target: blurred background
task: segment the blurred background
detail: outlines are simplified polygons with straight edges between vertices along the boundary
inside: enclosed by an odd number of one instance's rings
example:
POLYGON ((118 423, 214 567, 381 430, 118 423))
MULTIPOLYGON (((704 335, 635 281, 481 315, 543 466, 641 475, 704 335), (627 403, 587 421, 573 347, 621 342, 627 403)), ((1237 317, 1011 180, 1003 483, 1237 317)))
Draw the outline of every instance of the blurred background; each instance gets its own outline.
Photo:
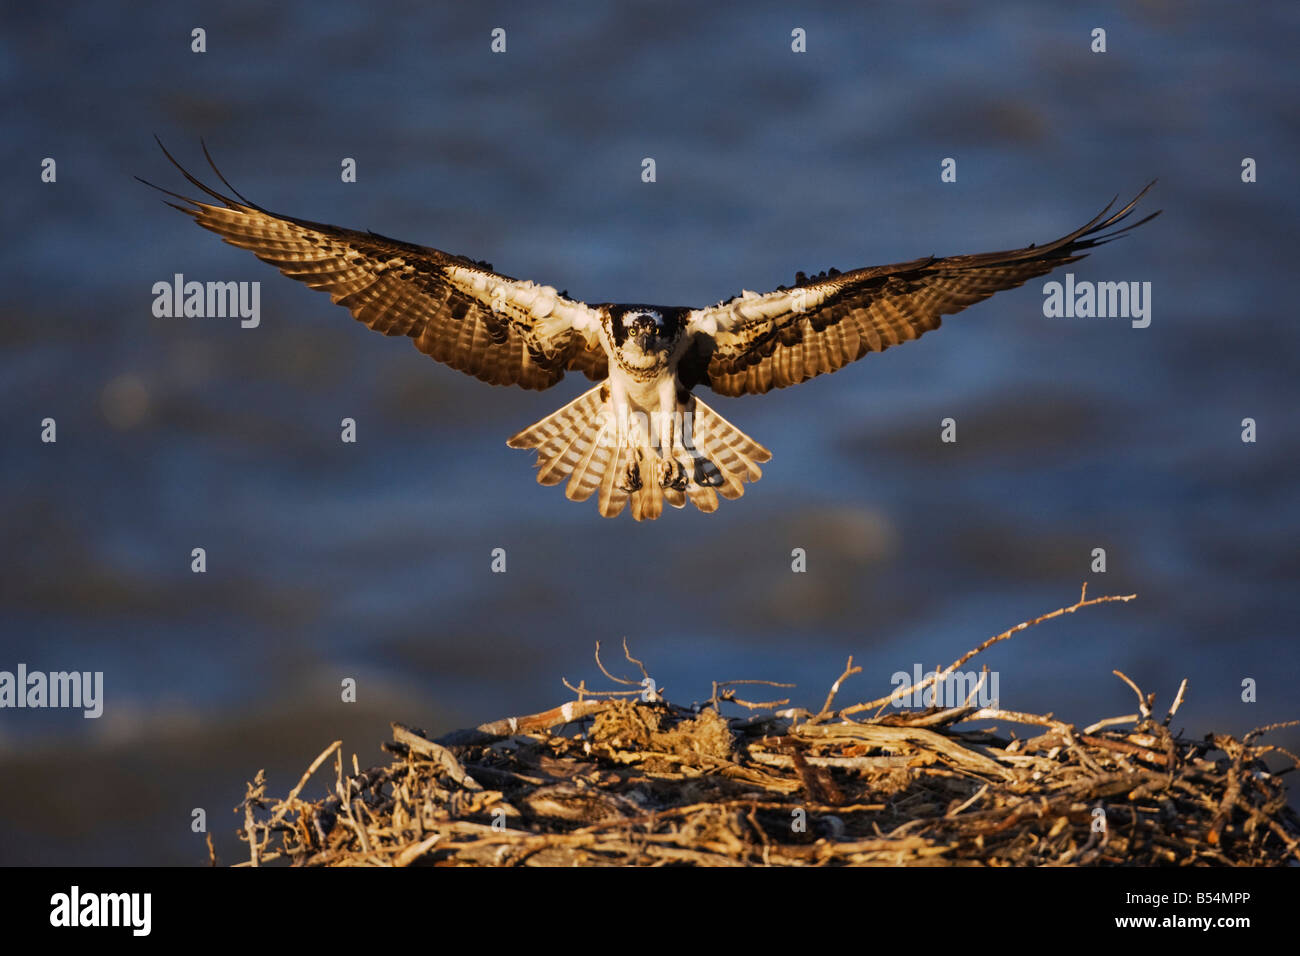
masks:
MULTIPOLYGON (((333 738, 369 765, 395 719, 439 733, 567 700, 561 677, 603 687, 591 651, 624 638, 675 702, 706 699, 713 679, 793 680, 795 703, 817 707, 850 653, 863 668, 840 699, 886 694, 892 672, 946 664, 986 637, 1091 592, 1140 595, 1036 627, 974 660, 998 670, 1003 705, 1083 723, 1134 710, 1118 667, 1167 706, 1183 676, 1191 681, 1177 724, 1191 733, 1235 732, 1299 716, 1299 340, 1295 312, 1298 5, 1141 2, 1046 9, 1043 4, 747 5, 724 11, 662 1, 630 5, 284 3, 272 7, 183 3, 6 8, 0 42, 5 299, 0 305, 0 669, 104 671, 105 713, 0 710, 0 864, 206 863, 190 812, 204 807, 223 863, 242 858, 232 811, 259 767, 281 795, 333 738), (340 308, 168 210, 133 174, 192 194, 152 142, 155 132, 191 168, 202 172, 201 136, 239 190, 274 211, 374 231, 481 259, 588 300, 701 305, 790 282, 795 273, 1007 248, 1055 238, 1159 176, 1143 207, 1165 215, 1071 268, 1079 279, 1152 282, 1153 322, 1043 318, 1041 281, 949 317, 940 332, 800 387, 750 399, 704 398, 775 453, 762 481, 712 515, 672 511, 656 522, 609 521, 533 481, 532 458, 504 440, 588 387, 575 373, 547 394, 491 388, 365 329, 340 308), (180 272, 189 280, 261 280, 261 321, 153 318, 151 286, 180 272), (943 417, 958 420, 958 444, 939 443, 943 417), (339 441, 341 418, 356 418, 358 443, 339 441), (506 548, 508 573, 490 573, 492 549, 506 548), (1259 182, 1241 183, 1242 158, 1258 161, 1259 182), (342 158, 357 159, 357 183, 340 182, 342 158), (207 549, 207 573, 190 572, 192 548, 207 549), (939 182, 944 157, 957 159, 957 183, 939 182), (39 441, 43 418, 57 420, 57 444, 39 441), (40 182, 42 158, 57 160, 57 183, 40 182), (807 573, 791 573, 791 549, 807 550, 807 573), (1258 443, 1240 441, 1244 417, 1258 422, 1258 443), (1094 27, 1107 30, 1107 53, 1090 52, 1094 27), (339 701, 346 677, 358 680, 357 703, 339 701), (641 182, 642 158, 656 159, 657 183, 641 182), (506 53, 489 51, 493 28, 506 29, 506 53), (1258 702, 1241 702, 1244 678, 1258 681, 1258 702), (190 52, 193 28, 205 29, 207 53, 190 52), (806 30, 807 53, 792 53, 792 29, 806 30), (1096 547, 1106 548, 1106 574, 1089 570, 1096 547)), ((1300 749, 1294 728, 1275 740, 1300 749)))

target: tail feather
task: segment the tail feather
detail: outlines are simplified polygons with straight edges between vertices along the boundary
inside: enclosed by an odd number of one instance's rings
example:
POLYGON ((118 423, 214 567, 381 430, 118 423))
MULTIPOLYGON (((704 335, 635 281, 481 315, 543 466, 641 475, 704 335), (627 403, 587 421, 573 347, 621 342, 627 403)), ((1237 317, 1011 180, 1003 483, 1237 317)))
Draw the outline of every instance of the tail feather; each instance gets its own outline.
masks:
POLYGON ((584 501, 597 494, 598 512, 605 517, 617 517, 628 505, 635 520, 653 520, 662 514, 664 502, 681 509, 688 501, 705 514, 717 510, 719 495, 732 500, 743 496, 745 483, 758 480, 763 475, 758 463, 770 460, 770 452, 693 395, 684 407, 692 433, 684 437, 688 456, 679 462, 686 470, 684 486, 678 478, 664 485, 658 451, 638 428, 625 429, 622 436, 608 409, 608 387, 600 384, 508 440, 510 447, 537 450, 537 481, 546 486, 568 481, 564 492, 570 500, 584 501))
POLYGON ((744 494, 743 482, 761 479, 762 471, 757 462, 770 461, 770 452, 725 419, 696 396, 692 396, 689 408, 692 412, 694 449, 699 457, 696 461, 696 483, 712 485, 725 498, 734 500, 744 494))
POLYGON ((717 494, 712 484, 702 484, 692 481, 687 488, 687 494, 691 502, 703 513, 711 513, 717 509, 719 504, 717 494))
POLYGON ((566 445, 585 430, 586 420, 600 409, 602 402, 601 387, 597 386, 580 395, 558 410, 511 437, 506 443, 513 448, 539 450, 539 462, 548 461, 558 452, 562 453, 566 445))
POLYGON ((570 475, 589 450, 588 443, 591 436, 585 432, 577 432, 567 436, 563 435, 538 450, 538 468, 537 481, 544 486, 556 485, 570 475))
POLYGON ((589 391, 568 406, 565 423, 558 427, 554 436, 547 439, 538 447, 538 483, 545 485, 558 484, 575 471, 578 464, 587 458, 594 435, 586 426, 586 420, 591 414, 598 413, 600 406, 599 395, 589 391))
POLYGON ((596 432, 590 445, 573 470, 566 488, 566 495, 570 500, 587 501, 599 486, 611 453, 608 443, 608 426, 601 426, 596 432))
POLYGON ((537 449, 538 483, 545 485, 553 485, 569 479, 566 495, 573 500, 585 500, 594 492, 604 468, 595 468, 593 476, 588 474, 599 461, 601 427, 600 412, 605 398, 600 385, 579 396, 560 409, 510 438, 507 443, 511 448, 537 449))
POLYGON ((611 452, 601 478, 598 502, 598 510, 602 517, 611 518, 621 513, 626 503, 628 495, 619 482, 619 474, 626 466, 625 447, 614 447, 611 452))
MULTIPOLYGON (((546 486, 558 484, 570 476, 584 453, 583 436, 574 436, 557 454, 538 466, 537 480, 539 484, 546 486)), ((543 457, 539 450, 539 458, 543 457)))
POLYGON ((668 504, 677 509, 683 508, 687 501, 687 492, 682 489, 669 486, 663 488, 664 499, 668 504))
POLYGON ((660 480, 657 454, 645 442, 629 447, 629 458, 636 463, 640 478, 640 486, 632 494, 632 513, 635 520, 654 520, 662 514, 664 497, 660 480))

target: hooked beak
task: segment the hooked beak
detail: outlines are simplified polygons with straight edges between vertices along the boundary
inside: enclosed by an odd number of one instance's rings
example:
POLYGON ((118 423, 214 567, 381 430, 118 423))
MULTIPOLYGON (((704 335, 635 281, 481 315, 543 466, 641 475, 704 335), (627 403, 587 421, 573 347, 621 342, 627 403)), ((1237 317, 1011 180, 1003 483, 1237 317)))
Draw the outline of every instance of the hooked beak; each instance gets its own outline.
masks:
POLYGON ((635 337, 636 341, 641 350, 644 352, 650 351, 656 334, 652 331, 641 331, 635 337))

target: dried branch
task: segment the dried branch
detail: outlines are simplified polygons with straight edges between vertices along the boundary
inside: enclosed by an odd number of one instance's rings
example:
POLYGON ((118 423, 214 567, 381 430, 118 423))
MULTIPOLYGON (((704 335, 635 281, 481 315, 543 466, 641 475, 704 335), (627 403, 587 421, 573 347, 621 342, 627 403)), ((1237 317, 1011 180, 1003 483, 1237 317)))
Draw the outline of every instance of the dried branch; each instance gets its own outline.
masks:
POLYGON ((1133 691, 1138 698, 1139 710, 1142 720, 1148 720, 1151 714, 1150 707, 1151 699, 1149 699, 1128 676, 1118 670, 1111 671, 1127 684, 1133 691))
POLYGON ((844 671, 831 687, 820 711, 812 718, 812 722, 818 722, 829 717, 831 706, 844 681, 854 674, 861 673, 862 668, 853 666, 853 658, 850 654, 844 671))
POLYGON ((948 676, 972 658, 995 644, 1005 640, 1024 630, 1051 619, 1073 613, 1082 608, 1109 602, 1127 602, 1136 598, 1136 594, 1103 596, 1098 598, 1086 599, 1086 582, 1082 588, 1080 600, 1069 606, 1061 608, 1020 624, 990 638, 955 661, 944 670, 936 673, 911 686, 898 689, 886 697, 853 706, 839 712, 842 717, 886 706, 896 701, 922 691, 939 681, 946 680, 948 676))
MULTIPOLYGON (((598 667, 605 676, 613 682, 619 684, 640 686, 639 681, 630 680, 616 677, 609 672, 601 661, 600 656, 600 642, 597 640, 595 650, 595 660, 598 667)), ((626 639, 624 639, 624 649, 626 654, 627 650, 626 639)), ((642 669, 644 674, 644 667, 642 669)))

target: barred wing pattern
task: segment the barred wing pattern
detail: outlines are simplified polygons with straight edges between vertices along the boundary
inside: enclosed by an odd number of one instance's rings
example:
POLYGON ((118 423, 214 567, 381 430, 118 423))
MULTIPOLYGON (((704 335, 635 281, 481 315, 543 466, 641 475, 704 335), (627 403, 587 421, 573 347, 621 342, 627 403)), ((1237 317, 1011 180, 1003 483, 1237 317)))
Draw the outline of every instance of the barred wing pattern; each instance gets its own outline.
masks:
POLYGON ((878 352, 939 327, 943 315, 955 313, 1002 290, 1010 289, 1083 257, 1082 253, 1154 218, 1158 212, 1119 230, 1104 232, 1127 218, 1154 182, 1107 219, 1114 200, 1087 225, 1049 244, 1002 252, 926 259, 841 273, 833 271, 808 279, 799 273, 794 286, 763 295, 748 292, 711 308, 692 311, 687 324, 695 339, 680 364, 679 373, 687 389, 703 383, 721 395, 761 394, 837 370, 871 352, 878 352))
POLYGON ((214 173, 241 201, 212 190, 187 171, 163 149, 188 181, 220 204, 196 200, 153 186, 189 205, 170 204, 235 246, 249 250, 282 273, 325 292, 365 325, 388 336, 407 335, 420 352, 493 385, 512 385, 541 390, 556 384, 567 370, 576 370, 597 381, 608 376, 607 359, 599 341, 600 313, 548 287, 495 273, 488 264, 375 234, 275 214, 247 200, 225 180, 208 155, 214 173))

